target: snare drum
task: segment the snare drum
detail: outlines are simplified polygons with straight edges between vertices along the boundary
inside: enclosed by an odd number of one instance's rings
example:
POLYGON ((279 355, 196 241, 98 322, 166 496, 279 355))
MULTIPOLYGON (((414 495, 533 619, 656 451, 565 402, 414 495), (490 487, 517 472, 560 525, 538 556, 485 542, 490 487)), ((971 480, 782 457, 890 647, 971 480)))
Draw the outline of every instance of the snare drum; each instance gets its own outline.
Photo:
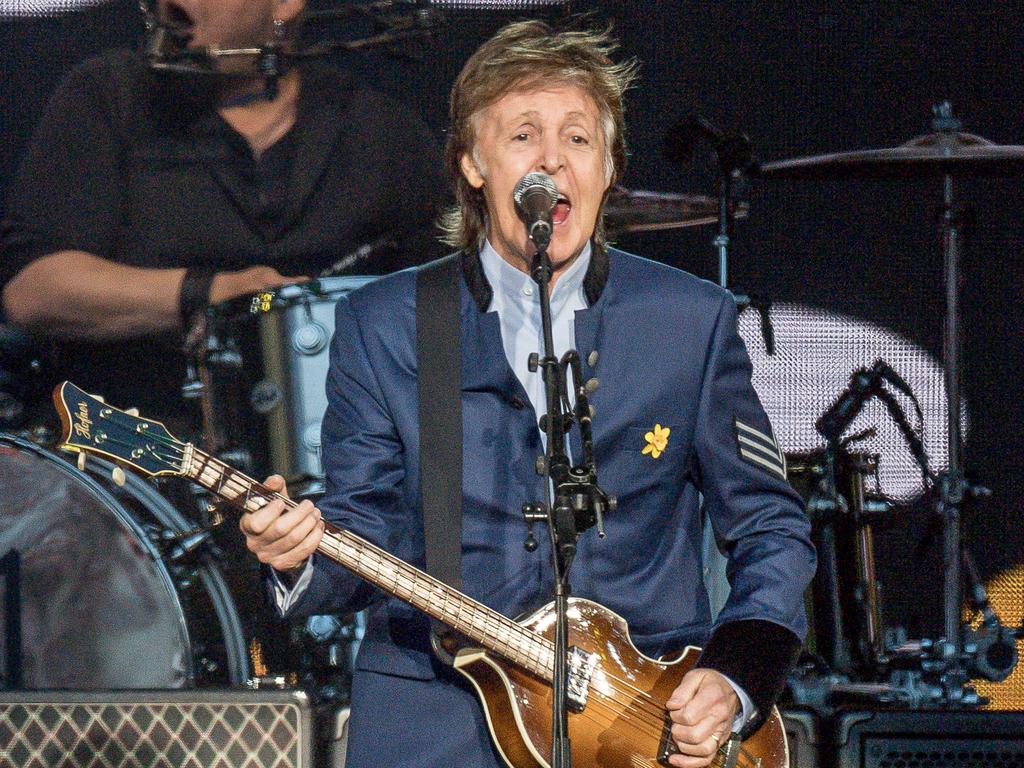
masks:
POLYGON ((320 429, 327 403, 325 387, 329 363, 329 347, 334 328, 334 306, 338 298, 377 278, 364 276, 328 277, 283 287, 270 294, 253 296, 251 306, 239 313, 237 302, 211 309, 209 340, 204 358, 202 391, 207 449, 235 465, 261 476, 274 473, 284 476, 294 497, 322 493, 324 476, 320 452, 320 429))
POLYGON ((235 606, 217 566, 205 554, 181 565, 165 562, 154 541, 191 529, 185 518, 144 480, 128 473, 124 487, 117 488, 109 478, 113 464, 91 457, 93 471, 87 474, 39 446, 16 437, 0 434, 0 583, 3 602, 0 662, 7 688, 64 689, 181 688, 201 684, 241 684, 250 676, 247 652, 235 606))

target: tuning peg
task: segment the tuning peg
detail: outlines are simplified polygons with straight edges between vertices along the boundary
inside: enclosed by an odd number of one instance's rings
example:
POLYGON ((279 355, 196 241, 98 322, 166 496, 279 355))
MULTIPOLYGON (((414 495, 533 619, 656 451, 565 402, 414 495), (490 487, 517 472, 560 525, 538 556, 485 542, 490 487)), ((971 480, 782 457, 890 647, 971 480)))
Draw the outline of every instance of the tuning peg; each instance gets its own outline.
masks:
POLYGON ((113 482, 119 487, 123 487, 126 481, 126 476, 124 470, 119 466, 112 469, 111 475, 113 482))
POLYGON ((139 416, 139 411, 136 407, 132 407, 125 410, 125 413, 132 416, 139 416))
POLYGON ((79 471, 85 471, 86 463, 87 456, 85 452, 80 451, 78 454, 76 463, 79 471))

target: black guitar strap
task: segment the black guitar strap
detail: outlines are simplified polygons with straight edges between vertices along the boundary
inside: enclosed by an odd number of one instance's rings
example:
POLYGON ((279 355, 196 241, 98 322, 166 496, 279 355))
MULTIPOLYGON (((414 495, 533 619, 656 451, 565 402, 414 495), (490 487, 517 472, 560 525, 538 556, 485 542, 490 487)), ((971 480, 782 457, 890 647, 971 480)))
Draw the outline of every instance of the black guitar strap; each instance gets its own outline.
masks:
MULTIPOLYGON (((461 340, 460 293, 462 278, 460 256, 456 254, 424 266, 417 271, 416 307, 420 476, 426 569, 429 574, 461 591, 462 476, 461 340)), ((448 628, 434 621, 435 634, 447 634, 448 628)))

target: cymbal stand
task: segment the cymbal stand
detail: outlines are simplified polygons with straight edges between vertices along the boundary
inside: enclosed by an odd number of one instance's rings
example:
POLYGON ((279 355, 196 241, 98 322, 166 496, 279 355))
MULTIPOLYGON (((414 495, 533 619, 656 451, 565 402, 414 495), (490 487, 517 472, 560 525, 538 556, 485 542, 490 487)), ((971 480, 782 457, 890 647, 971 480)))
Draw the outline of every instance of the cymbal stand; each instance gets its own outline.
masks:
MULTIPOLYGON (((961 513, 966 487, 963 472, 963 445, 960 425, 961 403, 961 337, 959 300, 960 280, 960 259, 964 219, 963 210, 954 205, 953 175, 944 175, 942 223, 942 237, 944 256, 945 309, 943 344, 943 359, 947 406, 947 469, 939 474, 939 498, 936 504, 936 512, 943 526, 943 585, 944 637, 937 650, 946 666, 942 675, 942 685, 948 701, 960 701, 968 678, 962 657, 963 649, 961 620, 962 592, 961 553, 961 513)), ((935 107, 936 119, 932 122, 936 132, 950 143, 961 126, 952 116, 948 103, 935 107)))

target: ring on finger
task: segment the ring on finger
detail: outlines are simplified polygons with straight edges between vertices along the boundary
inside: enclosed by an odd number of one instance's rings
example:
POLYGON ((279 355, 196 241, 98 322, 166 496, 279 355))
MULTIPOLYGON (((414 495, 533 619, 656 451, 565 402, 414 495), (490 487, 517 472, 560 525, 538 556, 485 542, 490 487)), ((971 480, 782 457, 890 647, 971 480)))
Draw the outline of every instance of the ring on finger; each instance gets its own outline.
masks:
POLYGON ((717 747, 718 746, 720 745, 720 735, 717 733, 712 733, 711 736, 715 743, 717 747))

